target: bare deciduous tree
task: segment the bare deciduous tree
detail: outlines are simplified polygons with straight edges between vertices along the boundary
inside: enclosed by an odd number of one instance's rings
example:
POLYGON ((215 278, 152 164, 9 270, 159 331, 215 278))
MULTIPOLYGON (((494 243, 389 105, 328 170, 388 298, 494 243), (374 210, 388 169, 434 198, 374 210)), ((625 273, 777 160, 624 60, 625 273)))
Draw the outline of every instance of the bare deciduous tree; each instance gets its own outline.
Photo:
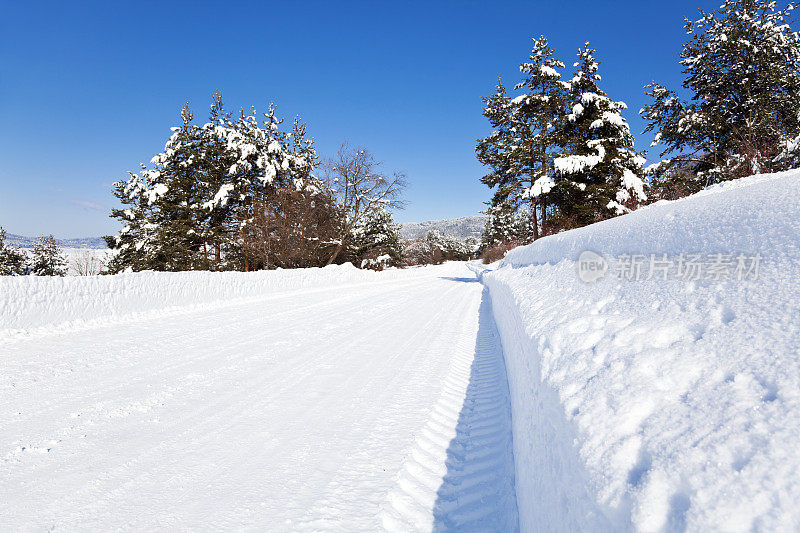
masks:
POLYGON ((105 266, 103 258, 98 257, 97 253, 91 250, 84 250, 71 258, 70 265, 75 273, 79 276, 90 276, 99 275, 104 267, 105 266))
POLYGON ((352 230, 366 214, 381 207, 386 208, 403 208, 403 203, 400 199, 400 195, 406 184, 404 174, 396 171, 389 176, 380 170, 381 165, 367 149, 360 147, 350 147, 347 143, 343 143, 335 156, 324 164, 324 174, 327 184, 343 217, 343 221, 337 240, 337 245, 325 265, 331 265, 341 253, 352 230))

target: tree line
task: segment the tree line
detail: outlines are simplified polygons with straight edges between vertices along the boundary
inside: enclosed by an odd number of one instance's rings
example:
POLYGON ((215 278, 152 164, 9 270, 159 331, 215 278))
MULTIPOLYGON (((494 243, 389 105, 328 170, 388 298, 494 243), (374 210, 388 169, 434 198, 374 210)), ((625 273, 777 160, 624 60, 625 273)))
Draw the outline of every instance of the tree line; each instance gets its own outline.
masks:
POLYGON ((107 268, 111 272, 150 270, 172 271, 191 270, 251 270, 323 266, 350 261, 357 265, 383 268, 402 263, 402 248, 391 210, 402 207, 401 193, 405 185, 405 176, 398 172, 387 173, 368 150, 343 144, 331 160, 321 162, 312 141, 298 117, 287 130, 272 104, 260 118, 255 109, 234 115, 226 109, 219 93, 213 95, 207 122, 198 124, 187 104, 181 112, 181 123, 173 129, 163 151, 153 157, 150 164, 114 184, 114 193, 124 208, 112 210, 112 216, 124 224, 119 234, 105 239, 115 253, 107 268))
POLYGON ((68 261, 52 235, 44 235, 38 238, 34 244, 30 256, 22 249, 12 245, 6 241, 6 231, 0 226, 0 275, 6 276, 17 275, 60 276, 66 276, 68 271, 68 261))
POLYGON ((596 50, 587 43, 579 50, 571 79, 562 78, 564 66, 544 36, 534 39, 529 61, 520 64, 521 79, 512 88, 521 94, 512 98, 500 79, 494 93, 484 98, 483 112, 493 130, 476 144, 476 156, 490 171, 480 180, 494 191, 486 209, 489 218, 482 241, 482 247, 506 247, 622 214, 648 202, 685 196, 714 183, 763 172, 772 172, 795 167, 800 163, 800 38, 788 23, 794 4, 779 10, 774 2, 765 0, 726 0, 717 11, 700 11, 699 20, 686 20, 687 39, 679 56, 685 77, 679 92, 654 82, 644 88, 652 102, 639 111, 647 123, 646 131, 656 134, 651 147, 661 147, 659 161, 646 167, 645 154, 634 150, 634 138, 622 114, 627 104, 611 99, 602 89, 596 50))

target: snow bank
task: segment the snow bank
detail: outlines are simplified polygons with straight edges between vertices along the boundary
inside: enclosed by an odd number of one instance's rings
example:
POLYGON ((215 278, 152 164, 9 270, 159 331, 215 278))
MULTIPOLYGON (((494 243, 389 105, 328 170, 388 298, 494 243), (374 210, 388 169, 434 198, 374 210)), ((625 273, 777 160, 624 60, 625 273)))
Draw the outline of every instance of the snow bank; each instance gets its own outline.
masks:
POLYGON ((512 400, 515 467, 521 529, 526 530, 668 530, 784 531, 800 529, 800 261, 800 171, 744 178, 675 202, 663 202, 622 217, 547 238, 510 252, 497 270, 481 275, 491 292, 494 314, 503 342, 512 400), (757 279, 728 277, 687 281, 678 278, 626 280, 610 274, 593 284, 578 280, 576 258, 586 249, 606 256, 696 253, 759 254, 763 258, 757 279))
MULTIPOLYGON (((396 280, 401 273, 396 270, 380 272, 357 269, 349 264, 318 268, 251 272, 183 272, 179 273, 145 272, 123 274, 111 276, 67 277, 0 277, 0 339, 29 335, 39 331, 68 330, 89 325, 108 323, 134 315, 171 313, 185 309, 223 305, 231 300, 258 299, 300 289, 313 289, 347 284, 396 280)), ((426 269, 422 268, 403 276, 424 275, 426 269)))
POLYGON ((744 251, 750 253, 786 250, 794 258, 798 257, 798 236, 800 232, 800 220, 796 217, 800 196, 798 189, 800 171, 753 176, 713 186, 695 195, 672 202, 662 201, 640 209, 628 215, 544 238, 532 245, 516 248, 508 253, 502 264, 516 267, 547 263, 557 263, 565 259, 576 260, 580 252, 589 249, 613 256, 641 253, 652 254, 690 252, 744 251), (775 212, 773 202, 782 208, 785 212, 775 212), (775 217, 784 217, 778 222, 775 217))

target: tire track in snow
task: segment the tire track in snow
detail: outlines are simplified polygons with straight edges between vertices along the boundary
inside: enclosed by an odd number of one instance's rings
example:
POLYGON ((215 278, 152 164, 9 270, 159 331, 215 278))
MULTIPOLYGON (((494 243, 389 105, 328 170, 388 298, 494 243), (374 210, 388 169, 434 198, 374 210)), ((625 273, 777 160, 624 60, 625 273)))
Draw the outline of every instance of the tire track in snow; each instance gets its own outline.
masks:
MULTIPOLYGON (((460 290, 457 283, 440 297, 449 304, 440 307, 438 311, 428 317, 400 344, 392 350, 392 355, 384 360, 381 365, 397 369, 396 360, 403 359, 402 371, 397 372, 391 383, 380 395, 407 398, 418 397, 425 382, 425 376, 434 371, 435 359, 432 354, 447 352, 453 332, 461 324, 466 313, 474 312, 473 307, 474 295, 467 291, 460 290), (409 374, 415 378, 408 379, 409 374)), ((329 531, 376 530, 380 521, 373 514, 372 521, 364 524, 342 523, 342 509, 356 509, 364 506, 366 497, 362 493, 357 499, 351 494, 344 494, 337 488, 347 484, 345 479, 358 477, 364 485, 369 479, 379 477, 375 462, 369 457, 383 457, 386 453, 382 449, 391 447, 394 428, 413 407, 407 401, 393 404, 379 416, 380 422, 375 424, 377 430, 370 435, 358 455, 350 457, 342 470, 342 474, 329 483, 326 496, 308 511, 306 521, 293 525, 292 529, 303 531, 329 531)), ((382 503, 378 499, 376 508, 382 503)))
POLYGON ((509 394, 501 346, 488 301, 485 289, 480 309, 477 339, 461 334, 461 340, 454 349, 452 366, 443 384, 443 392, 411 449, 397 479, 397 486, 389 493, 381 515, 383 526, 391 532, 429 530, 484 531, 488 530, 517 531, 518 527, 514 477, 509 394))

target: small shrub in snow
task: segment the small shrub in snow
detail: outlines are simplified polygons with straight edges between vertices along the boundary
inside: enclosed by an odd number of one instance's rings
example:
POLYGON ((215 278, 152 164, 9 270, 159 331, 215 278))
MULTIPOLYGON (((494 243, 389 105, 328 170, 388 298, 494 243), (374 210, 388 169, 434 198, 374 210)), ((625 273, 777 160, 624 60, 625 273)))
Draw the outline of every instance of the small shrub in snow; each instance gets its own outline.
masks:
POLYGON ((485 248, 480 257, 484 264, 491 264, 504 258, 507 252, 523 244, 521 241, 508 241, 503 243, 499 243, 485 248))
POLYGON ((105 261, 94 250, 82 250, 71 258, 70 262, 70 266, 75 275, 82 276, 92 276, 101 274, 105 265, 105 261))

